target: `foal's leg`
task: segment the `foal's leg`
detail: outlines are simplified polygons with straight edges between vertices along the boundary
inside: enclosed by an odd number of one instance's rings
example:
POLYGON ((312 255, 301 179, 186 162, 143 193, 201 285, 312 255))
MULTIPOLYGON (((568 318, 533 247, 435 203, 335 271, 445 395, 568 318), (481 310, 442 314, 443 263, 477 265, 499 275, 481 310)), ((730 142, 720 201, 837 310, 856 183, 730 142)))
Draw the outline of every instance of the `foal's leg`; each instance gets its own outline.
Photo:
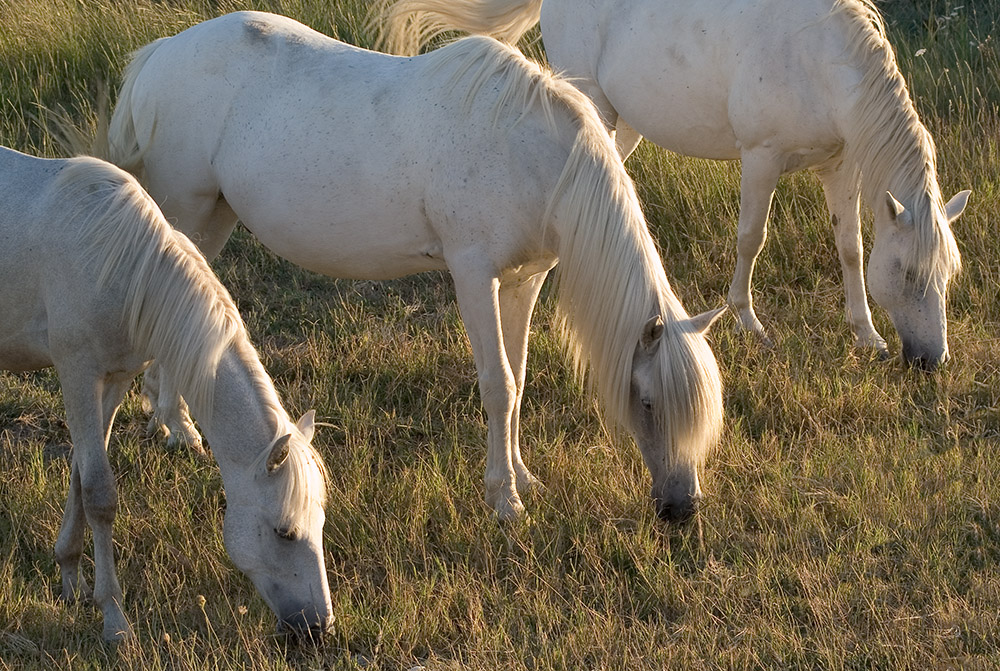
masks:
POLYGON ((881 357, 888 357, 889 353, 886 342, 875 329, 867 299, 864 277, 861 227, 859 209, 860 177, 857 170, 842 165, 831 169, 817 171, 822 182, 829 211, 831 215, 843 275, 846 301, 846 317, 855 337, 855 347, 862 349, 874 349, 881 357))
POLYGON ((86 584, 79 576, 79 561, 82 550, 83 535, 82 522, 85 517, 93 533, 95 573, 93 598, 104 617, 103 637, 110 642, 132 637, 132 631, 122 610, 122 593, 116 574, 111 533, 117 506, 116 486, 107 456, 107 439, 114 416, 131 379, 117 378, 102 380, 81 361, 75 361, 71 365, 57 366, 63 391, 67 420, 73 443, 73 463, 70 490, 63 522, 56 544, 56 556, 63 574, 63 598, 77 598, 86 584))
POLYGON ((89 591, 87 581, 80 572, 80 560, 82 555, 86 522, 82 499, 79 470, 75 449, 73 454, 69 489, 61 526, 55 545, 55 558, 60 567, 62 582, 61 600, 65 602, 74 602, 86 596, 89 591))
POLYGON ((471 344, 477 369, 481 399, 486 412, 488 425, 486 474, 484 478, 487 502, 502 520, 511 520, 524 515, 524 507, 516 488, 516 475, 513 462, 511 429, 517 395, 517 384, 505 351, 502 331, 499 293, 500 285, 498 277, 488 269, 490 264, 474 254, 466 254, 459 258, 450 258, 448 264, 454 280, 460 312, 471 344))
POLYGON ((750 291, 752 275, 756 260, 763 247, 767 230, 767 220, 773 194, 782 171, 780 163, 770 151, 750 150, 742 153, 741 196, 737 240, 737 263, 727 299, 738 316, 743 328, 758 335, 765 343, 769 343, 765 330, 754 312, 750 291))
MULTIPOLYGON (((82 497, 79 465, 75 457, 77 452, 74 448, 69 490, 62 523, 55 546, 55 557, 60 567, 62 578, 62 592, 59 599, 66 602, 73 602, 85 596, 89 590, 88 583, 78 569, 83 550, 86 519, 82 497)), ((113 420, 121 400, 131 383, 132 375, 122 375, 111 378, 105 382, 102 394, 102 410, 101 419, 105 426, 105 445, 107 445, 113 420)))
POLYGON ((527 345, 532 311, 547 272, 541 272, 521 280, 513 280, 501 285, 499 289, 499 301, 504 350, 515 380, 516 394, 510 425, 511 457, 516 479, 516 488, 519 495, 523 497, 532 491, 541 488, 542 484, 529 470, 523 462, 519 445, 519 417, 524 388, 526 371, 527 345))

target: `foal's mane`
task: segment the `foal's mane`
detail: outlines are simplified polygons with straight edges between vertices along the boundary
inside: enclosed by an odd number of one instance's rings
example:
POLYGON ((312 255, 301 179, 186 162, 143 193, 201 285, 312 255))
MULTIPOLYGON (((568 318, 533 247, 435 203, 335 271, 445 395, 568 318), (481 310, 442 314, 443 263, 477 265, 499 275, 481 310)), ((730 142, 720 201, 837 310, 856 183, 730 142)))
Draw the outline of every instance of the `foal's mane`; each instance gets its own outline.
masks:
POLYGON ((886 36, 885 27, 879 11, 871 0, 834 0, 831 16, 841 17, 848 32, 848 60, 859 67, 864 76, 857 88, 849 119, 850 127, 846 144, 846 159, 861 168, 863 193, 871 208, 882 207, 885 200, 885 190, 891 186, 904 191, 893 194, 903 201, 911 213, 915 229, 914 242, 905 259, 909 269, 925 281, 946 280, 961 268, 960 254, 944 213, 936 171, 936 153, 933 139, 920 120, 911 99, 904 79, 897 65, 894 51, 886 36))
POLYGON ((543 225, 550 234, 558 232, 556 277, 558 329, 577 378, 584 379, 601 400, 605 415, 619 431, 628 425, 632 361, 646 321, 659 314, 666 326, 657 354, 662 415, 656 420, 670 440, 672 460, 700 461, 717 435, 721 421, 721 384, 715 359, 701 335, 690 333, 686 312, 669 285, 655 244, 648 231, 636 191, 593 104, 582 92, 547 69, 525 58, 517 49, 488 37, 466 37, 420 58, 438 58, 439 68, 454 67, 452 85, 467 101, 495 90, 494 132, 506 132, 532 110, 547 118, 553 136, 557 136, 557 119, 568 119, 575 131, 575 139, 557 183, 548 200, 543 225))
POLYGON ((59 173, 56 184, 70 218, 74 220, 85 262, 98 269, 98 288, 124 287, 123 325, 134 348, 145 357, 156 359, 169 373, 202 422, 211 412, 215 373, 223 353, 235 339, 247 339, 243 323, 227 291, 215 277, 201 253, 187 237, 171 228, 156 205, 132 176, 98 159, 82 157, 71 159, 59 173))
MULTIPOLYGON (((260 398, 264 399, 265 411, 273 413, 280 431, 286 429, 298 436, 248 338, 243 322, 227 290, 217 279, 202 254, 186 236, 171 227, 153 201, 132 176, 106 162, 88 157, 71 158, 58 175, 54 188, 78 236, 78 248, 83 249, 83 262, 97 269, 97 291, 120 286, 124 297, 123 325, 134 348, 145 357, 156 360, 167 371, 201 423, 210 423, 216 373, 223 354, 229 347, 238 347, 260 398)), ((325 501, 326 472, 322 460, 307 440, 295 440, 289 458, 288 478, 282 484, 283 516, 294 517, 308 500, 325 501)))

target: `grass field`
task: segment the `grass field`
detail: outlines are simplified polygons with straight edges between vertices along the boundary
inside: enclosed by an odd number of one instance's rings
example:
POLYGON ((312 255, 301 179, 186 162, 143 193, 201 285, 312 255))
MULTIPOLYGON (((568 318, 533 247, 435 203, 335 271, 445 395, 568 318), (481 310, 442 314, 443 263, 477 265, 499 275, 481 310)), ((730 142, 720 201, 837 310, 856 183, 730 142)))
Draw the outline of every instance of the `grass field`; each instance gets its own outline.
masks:
MULTIPOLYGON (((769 240, 755 275, 757 311, 776 342, 770 350, 738 333, 730 316, 711 335, 725 383, 726 429, 703 478, 707 501, 694 523, 680 529, 657 522, 647 495, 648 477, 635 447, 611 442, 591 401, 573 380, 550 326, 553 306, 544 297, 535 315, 522 424, 527 461, 548 489, 528 503, 531 523, 501 527, 482 501, 486 430, 471 356, 447 276, 434 274, 385 283, 339 281, 308 273, 273 256, 239 230, 216 263, 292 416, 314 407, 324 423, 315 440, 333 474, 325 544, 337 628, 323 647, 299 646, 274 635, 273 615, 224 553, 220 532, 225 500, 216 466, 144 436, 145 418, 133 393, 122 408, 109 454, 119 482, 120 508, 115 528, 119 573, 137 643, 109 649, 100 642, 100 615, 89 605, 61 605, 53 548, 68 482, 70 446, 57 379, 52 372, 0 376, 0 669, 596 669, 1000 669, 1000 241, 994 214, 1000 210, 1000 9, 992 4, 898 0, 881 5, 922 117, 937 140, 942 191, 974 190, 968 210, 955 227, 966 268, 949 295, 951 362, 931 376, 856 353, 843 314, 839 265, 818 181, 807 173, 783 178, 775 200, 769 240)), ((129 50, 213 15, 248 6, 285 13, 347 41, 368 46, 361 1, 0 0, 0 144, 47 156, 57 145, 37 121, 41 108, 65 107, 77 119, 90 119, 99 79, 117 84, 129 50)), ((692 313, 722 304, 733 267, 740 167, 681 158, 644 143, 629 163, 674 288, 692 313)), ((884 313, 876 309, 876 324, 896 354, 900 345, 884 313)))

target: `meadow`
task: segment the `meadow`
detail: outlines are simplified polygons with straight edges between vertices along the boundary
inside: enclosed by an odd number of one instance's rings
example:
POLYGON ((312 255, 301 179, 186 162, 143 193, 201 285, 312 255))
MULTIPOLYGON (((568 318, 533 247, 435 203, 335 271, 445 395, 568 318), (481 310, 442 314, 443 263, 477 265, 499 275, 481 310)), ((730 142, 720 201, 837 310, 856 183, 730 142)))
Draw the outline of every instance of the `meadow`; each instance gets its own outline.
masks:
MULTIPOLYGON (((729 669, 1000 669, 1000 239, 995 219, 1000 203, 1000 5, 936 0, 894 0, 880 5, 921 117, 937 141, 940 182, 945 196, 971 187, 970 207, 954 227, 965 265, 949 296, 951 362, 931 375, 908 369, 898 358, 899 342, 884 312, 873 306, 876 324, 896 356, 886 362, 856 351, 844 317, 839 265, 819 182, 807 172, 782 178, 772 209, 769 240, 755 273, 756 310, 775 341, 770 348, 740 333, 729 315, 710 334, 725 384, 725 430, 702 478, 706 502, 693 522, 680 528, 658 522, 648 496, 648 475, 633 444, 615 442, 562 356, 546 291, 535 312, 521 425, 527 462, 548 488, 528 502, 530 522, 500 526, 482 499, 486 430, 471 354, 446 273, 388 282, 340 281, 309 273, 277 258, 240 229, 213 266, 232 293, 290 415, 315 408, 322 425, 315 439, 332 475, 325 542, 336 629, 322 646, 301 645, 274 634, 274 616, 225 554, 220 531, 226 500, 215 463, 147 436, 137 392, 127 396, 109 450, 121 497, 114 533, 125 608, 138 637, 134 643, 109 648, 100 641, 100 614, 89 604, 61 605, 53 548, 67 492, 70 444, 55 373, 0 374, 0 670, 43 669, 729 669)), ((0 0, 0 144, 39 155, 58 156, 59 144, 44 124, 45 110, 63 109, 81 124, 93 122, 101 81, 116 87, 130 50, 211 16, 246 7, 285 13, 344 41, 370 46, 365 0, 94 0, 0 0)), ((683 158, 643 143, 628 163, 674 290, 691 313, 722 305, 735 259, 740 166, 683 158)))

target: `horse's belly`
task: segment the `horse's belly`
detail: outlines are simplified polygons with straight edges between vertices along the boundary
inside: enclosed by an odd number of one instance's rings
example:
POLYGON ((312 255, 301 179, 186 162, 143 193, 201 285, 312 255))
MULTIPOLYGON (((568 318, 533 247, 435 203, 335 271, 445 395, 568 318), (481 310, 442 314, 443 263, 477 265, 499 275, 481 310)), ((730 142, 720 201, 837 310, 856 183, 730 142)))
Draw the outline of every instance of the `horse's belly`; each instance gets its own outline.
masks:
POLYGON ((354 279, 377 280, 392 279, 417 273, 446 268, 441 242, 419 225, 380 225, 379 219, 368 220, 306 223, 291 221, 259 226, 252 222, 244 222, 263 244, 280 256, 309 270, 333 277, 354 279))

